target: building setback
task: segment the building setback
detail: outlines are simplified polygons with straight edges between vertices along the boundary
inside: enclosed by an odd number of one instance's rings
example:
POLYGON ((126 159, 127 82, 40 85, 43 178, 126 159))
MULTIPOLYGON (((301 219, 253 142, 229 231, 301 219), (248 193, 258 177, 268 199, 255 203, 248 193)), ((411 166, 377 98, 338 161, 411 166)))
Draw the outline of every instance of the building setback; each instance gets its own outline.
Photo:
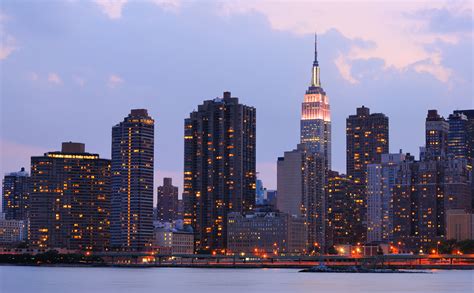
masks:
POLYGON ((356 203, 354 211, 355 217, 354 222, 356 234, 359 236, 358 242, 366 242, 366 210, 367 204, 366 200, 367 166, 369 164, 380 163, 382 154, 389 152, 389 122, 388 117, 381 113, 374 113, 370 114, 370 109, 363 106, 357 109, 356 115, 350 115, 346 120, 346 161, 347 175, 354 183, 357 189, 356 194, 356 203))
POLYGON ((62 248, 74 250, 103 250, 108 247, 110 198, 111 189, 110 180, 110 160, 102 159, 96 154, 86 153, 84 143, 63 143, 61 152, 50 152, 31 158, 31 180, 30 209, 30 231, 31 243, 34 247, 45 248, 62 248))
POLYGON ((5 219, 10 220, 21 220, 25 221, 28 219, 29 203, 29 199, 30 177, 23 167, 19 172, 15 172, 6 174, 3 180, 3 187, 2 191, 3 197, 2 208, 5 215, 5 219))
POLYGON ((163 185, 157 188, 157 220, 163 222, 172 222, 178 218, 178 187, 172 185, 172 178, 163 178, 163 185))
POLYGON ((198 110, 191 112, 189 118, 185 119, 184 140, 185 147, 184 160, 184 190, 183 197, 185 209, 184 218, 185 225, 189 225, 194 229, 196 250, 202 252, 221 251, 227 249, 227 216, 229 212, 244 212, 252 210, 255 206, 256 180, 256 112, 255 108, 240 104, 237 97, 231 97, 231 92, 224 92, 223 98, 208 100, 198 106, 198 110))
POLYGON ((112 199, 111 222, 111 246, 115 249, 138 251, 150 249, 151 242, 153 237, 153 213, 154 147, 154 121, 145 109, 134 109, 124 120, 112 128, 112 199))

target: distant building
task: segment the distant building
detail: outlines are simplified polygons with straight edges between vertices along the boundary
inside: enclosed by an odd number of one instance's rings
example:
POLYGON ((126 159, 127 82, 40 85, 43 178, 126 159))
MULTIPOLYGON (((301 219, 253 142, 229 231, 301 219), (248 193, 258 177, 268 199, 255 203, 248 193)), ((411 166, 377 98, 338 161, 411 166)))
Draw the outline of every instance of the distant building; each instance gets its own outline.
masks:
POLYGON ((320 70, 317 53, 317 36, 315 36, 315 42, 314 59, 312 69, 312 76, 310 85, 304 96, 304 101, 302 105, 300 127, 300 144, 306 144, 309 151, 315 153, 319 153, 324 159, 325 170, 327 171, 331 169, 331 123, 329 99, 321 85, 320 74, 320 70))
POLYGON ((182 220, 183 220, 184 212, 184 204, 183 199, 178 199, 177 214, 177 219, 182 220))
POLYGON ((457 158, 461 158, 468 159, 469 148, 468 131, 468 125, 469 123, 466 115, 458 112, 450 115, 448 120, 449 124, 448 143, 448 153, 453 155, 457 158))
POLYGON ((178 255, 181 254, 194 254, 194 234, 192 231, 188 231, 180 229, 172 228, 163 228, 155 228, 154 231, 153 250, 160 254, 178 255))
POLYGON ((367 243, 378 242, 390 242, 393 237, 392 233, 393 229, 393 190, 395 186, 401 162, 405 161, 406 154, 401 153, 387 154, 382 154, 381 163, 368 165, 367 186, 367 243))
POLYGON ((256 204, 259 205, 263 205, 264 203, 265 197, 264 199, 265 193, 265 189, 263 185, 263 183, 261 179, 257 179, 256 182, 256 204))
MULTIPOLYGON (((469 109, 471 110, 458 110, 454 111, 453 115, 457 115, 460 114, 464 115, 467 119, 467 121, 464 126, 465 126, 466 134, 467 149, 468 163, 473 164, 474 156, 474 109, 469 109)), ((454 124, 453 126, 453 130, 455 130, 454 124)))
POLYGON ((5 175, 3 182, 3 201, 2 203, 3 211, 7 220, 22 220, 26 221, 28 219, 29 203, 29 199, 30 177, 23 167, 19 172, 15 172, 5 175))
POLYGON ((172 185, 172 178, 163 178, 163 185, 158 187, 157 192, 157 220, 167 222, 171 222, 177 219, 178 207, 178 187, 172 185))
POLYGON ((37 156, 31 157, 31 183, 30 206, 30 233, 32 246, 42 248, 61 248, 73 250, 103 250, 108 247, 109 231, 109 221, 111 186, 110 181, 110 160, 101 159, 98 154, 86 153, 84 144, 68 142, 62 144, 62 151, 44 153, 44 156, 37 156))
POLYGON ((356 193, 356 205, 354 209, 355 218, 354 222, 356 233, 359 237, 358 242, 366 242, 367 225, 366 220, 367 216, 366 211, 367 204, 366 199, 367 169, 368 164, 380 163, 382 154, 389 152, 389 121, 388 117, 381 113, 370 113, 370 109, 363 106, 357 109, 356 115, 350 115, 346 120, 346 159, 347 175, 355 184, 358 189, 356 193))
POLYGON ((452 209, 446 211, 446 239, 454 239, 457 241, 470 240, 474 240, 474 214, 471 212, 467 212, 462 209, 452 209))
POLYGON ((27 230, 27 225, 26 221, 20 220, 12 220, 0 219, 0 246, 10 246, 19 244, 28 240, 27 237, 28 235, 27 230))
POLYGON ((255 207, 256 187, 256 110, 252 107, 240 104, 238 98, 232 97, 230 92, 224 92, 223 97, 205 101, 199 106, 197 111, 193 111, 185 121, 184 139, 185 143, 184 164, 184 190, 183 197, 185 209, 184 218, 185 225, 190 225, 195 233, 196 249, 201 252, 221 251, 227 249, 227 217, 230 212, 245 212, 250 211, 255 207))
POLYGON ((273 208, 271 209, 277 209, 277 190, 265 190, 265 200, 267 205, 271 207, 273 208))
POLYGON ((439 160, 445 157, 447 153, 448 141, 449 124, 443 117, 438 114, 437 110, 429 110, 426 118, 425 127, 425 157, 433 158, 439 160))
POLYGON ((355 244, 357 239, 354 229, 354 214, 353 214, 355 203, 354 185, 351 179, 347 178, 347 176, 331 170, 328 174, 327 185, 327 220, 328 224, 327 233, 327 246, 338 245, 355 244))
POLYGON ((306 240, 307 234, 305 222, 302 218, 275 211, 255 211, 246 214, 236 213, 230 213, 228 216, 228 252, 236 254, 256 254, 260 255, 303 254, 306 248, 306 240))
POLYGON ((153 235, 153 207, 154 153, 154 121, 145 109, 133 109, 127 117, 112 128, 112 206, 110 215, 111 227, 111 246, 115 249, 134 251, 141 251, 149 249, 153 235))

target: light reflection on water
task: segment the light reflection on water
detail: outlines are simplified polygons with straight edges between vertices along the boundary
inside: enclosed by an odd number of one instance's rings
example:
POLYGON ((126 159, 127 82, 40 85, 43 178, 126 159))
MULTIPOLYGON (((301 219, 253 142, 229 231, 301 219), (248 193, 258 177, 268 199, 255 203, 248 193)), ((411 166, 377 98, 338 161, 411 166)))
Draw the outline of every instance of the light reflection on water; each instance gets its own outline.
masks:
POLYGON ((352 274, 330 273, 300 273, 293 269, 199 269, 177 268, 116 268, 42 267, 0 266, 0 293, 33 292, 43 293, 62 292, 97 292, 104 293, 157 292, 216 292, 231 293, 268 292, 397 292, 474 292, 474 271, 434 271, 430 274, 352 274))

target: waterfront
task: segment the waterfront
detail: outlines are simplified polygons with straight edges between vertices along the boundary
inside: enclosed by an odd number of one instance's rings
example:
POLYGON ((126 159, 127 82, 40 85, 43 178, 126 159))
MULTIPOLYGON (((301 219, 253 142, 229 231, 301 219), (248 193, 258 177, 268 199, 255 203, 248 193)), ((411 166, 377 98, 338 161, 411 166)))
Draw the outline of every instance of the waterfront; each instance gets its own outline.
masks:
POLYGON ((208 269, 186 268, 104 268, 82 267, 46 267, 24 266, 0 266, 0 292, 4 293, 43 292, 99 292, 104 293, 139 292, 223 292, 230 293, 237 292, 241 293, 256 292, 472 292, 474 284, 474 271, 433 271, 429 274, 364 274, 298 273, 298 269, 208 269))

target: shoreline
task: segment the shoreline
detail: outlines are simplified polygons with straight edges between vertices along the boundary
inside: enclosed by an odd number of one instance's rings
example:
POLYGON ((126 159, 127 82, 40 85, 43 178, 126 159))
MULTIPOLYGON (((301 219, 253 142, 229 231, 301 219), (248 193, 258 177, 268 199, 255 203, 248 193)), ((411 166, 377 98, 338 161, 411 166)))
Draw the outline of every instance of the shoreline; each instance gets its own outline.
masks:
MULTIPOLYGON (((178 268, 221 269, 307 269, 313 267, 313 265, 307 265, 301 264, 297 265, 265 264, 237 264, 233 265, 219 264, 163 264, 159 265, 127 264, 37 264, 15 263, 0 263, 0 266, 16 266, 47 267, 94 268, 134 268, 138 269, 149 268, 178 268)), ((411 270, 474 270, 474 264, 472 265, 416 265, 404 266, 396 265, 383 267, 386 269, 411 270)), ((348 267, 343 265, 344 266, 331 265, 331 267, 348 267)))

